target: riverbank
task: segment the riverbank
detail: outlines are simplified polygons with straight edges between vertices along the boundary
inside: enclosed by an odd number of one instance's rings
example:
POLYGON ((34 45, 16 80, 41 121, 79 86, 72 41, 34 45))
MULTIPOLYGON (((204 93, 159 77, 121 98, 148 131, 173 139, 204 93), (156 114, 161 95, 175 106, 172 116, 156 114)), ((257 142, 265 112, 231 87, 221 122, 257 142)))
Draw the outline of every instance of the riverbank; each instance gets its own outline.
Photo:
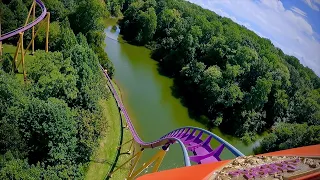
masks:
MULTIPOLYGON (((128 160, 131 156, 127 153, 130 148, 130 142, 122 147, 118 153, 118 149, 119 145, 124 143, 132 138, 130 131, 122 127, 125 125, 125 121, 123 119, 123 126, 121 122, 123 118, 122 118, 115 100, 111 95, 107 100, 100 100, 99 104, 103 109, 103 117, 107 123, 107 129, 105 133, 99 140, 99 145, 93 154, 86 173, 85 178, 89 180, 96 179, 98 180, 105 179, 113 167, 116 167, 120 165, 124 162, 128 160)), ((130 165, 129 163, 122 168, 118 171, 114 173, 111 179, 125 179, 128 174, 130 165)), ((120 90, 114 82, 113 84, 117 89, 118 93, 121 94, 120 90)))
MULTIPOLYGON (((174 84, 173 79, 167 77, 160 74, 158 70, 158 62, 154 61, 150 56, 151 51, 145 47, 132 45, 127 43, 123 43, 121 37, 119 27, 116 31, 112 31, 112 26, 118 26, 113 18, 105 30, 106 35, 105 42, 106 46, 105 51, 108 55, 109 59, 113 62, 115 69, 114 79, 119 84, 122 91, 123 98, 123 102, 134 125, 136 130, 143 141, 152 141, 162 136, 171 130, 186 126, 193 126, 202 128, 206 128, 205 126, 189 116, 188 109, 182 105, 180 99, 173 96, 172 92, 172 88, 174 84)), ((181 149, 177 146, 172 146, 166 156, 159 170, 161 170, 179 167, 183 166, 183 158, 181 154, 181 149)), ((256 143, 244 144, 239 138, 227 135, 222 132, 216 127, 210 131, 226 140, 246 155, 254 154, 252 150, 256 143)), ((147 161, 153 156, 152 152, 146 151, 143 157, 141 157, 141 161, 147 161)), ((233 154, 225 150, 222 155, 222 159, 234 158, 233 154)), ((219 143, 213 142, 212 147, 217 147, 219 143)))

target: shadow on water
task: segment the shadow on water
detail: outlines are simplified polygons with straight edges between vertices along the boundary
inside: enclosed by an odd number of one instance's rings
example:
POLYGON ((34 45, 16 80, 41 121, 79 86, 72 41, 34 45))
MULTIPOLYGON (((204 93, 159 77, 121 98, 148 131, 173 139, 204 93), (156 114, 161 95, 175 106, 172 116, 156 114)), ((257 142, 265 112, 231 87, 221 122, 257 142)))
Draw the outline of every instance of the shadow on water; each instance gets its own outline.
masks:
MULTIPOLYGON (((229 130, 231 129, 219 127, 214 126, 213 122, 206 116, 204 114, 202 109, 199 109, 199 104, 200 102, 198 100, 194 101, 194 98, 189 99, 185 98, 189 95, 184 91, 183 85, 182 87, 181 83, 178 79, 174 79, 174 84, 170 87, 172 96, 173 96, 179 100, 183 106, 187 108, 189 117, 202 124, 206 127, 206 129, 212 132, 218 129, 223 135, 223 139, 227 141, 231 141, 235 139, 235 135, 229 130)), ((246 145, 250 145, 252 143, 248 143, 242 142, 246 145)))
MULTIPOLYGON (((173 75, 164 70, 165 69, 161 67, 160 64, 162 60, 156 60, 152 58, 152 60, 157 61, 158 62, 157 66, 157 70, 160 75, 163 76, 171 78, 173 78, 173 75)), ((152 55, 152 53, 149 54, 152 55)))
POLYGON ((190 93, 189 95, 185 92, 183 87, 179 81, 178 79, 174 79, 174 82, 172 86, 170 87, 172 96, 173 96, 179 100, 183 106, 187 108, 189 117, 199 122, 204 125, 205 125, 206 128, 211 131, 214 127, 209 118, 204 115, 203 114, 201 109, 199 109, 199 100, 195 100, 196 96, 195 98, 191 98, 189 99, 185 97, 190 96, 190 93))
MULTIPOLYGON (((179 78, 174 78, 173 84, 170 88, 172 96, 173 96, 178 99, 183 106, 187 108, 189 117, 204 125, 209 131, 213 131, 214 129, 218 129, 227 137, 226 140, 227 140, 229 136, 230 141, 233 138, 237 137, 234 132, 236 128, 233 128, 238 125, 229 126, 231 125, 229 124, 222 124, 218 127, 213 124, 213 120, 212 119, 211 121, 209 117, 205 115, 204 109, 200 109, 204 106, 200 106, 201 103, 204 103, 195 94, 185 89, 187 88, 179 78)), ((253 142, 248 142, 243 141, 244 145, 249 145, 253 142)), ((160 74, 167 77, 164 71, 159 72, 160 74)), ((158 64, 158 70, 161 70, 161 66, 160 68, 158 64)), ((257 135, 261 137, 262 134, 257 135)))

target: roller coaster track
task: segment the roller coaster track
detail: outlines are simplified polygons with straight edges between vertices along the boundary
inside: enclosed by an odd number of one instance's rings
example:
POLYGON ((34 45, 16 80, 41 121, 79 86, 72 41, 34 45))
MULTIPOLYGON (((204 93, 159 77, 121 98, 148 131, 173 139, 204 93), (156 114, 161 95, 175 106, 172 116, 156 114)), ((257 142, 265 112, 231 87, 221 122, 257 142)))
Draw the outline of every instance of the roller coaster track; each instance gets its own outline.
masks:
POLYGON ((109 88, 110 88, 119 108, 124 115, 127 124, 130 130, 135 141, 139 144, 141 148, 153 148, 166 145, 168 146, 176 142, 180 145, 184 159, 185 166, 190 166, 192 161, 199 164, 220 161, 220 155, 224 148, 228 149, 233 154, 237 157, 240 156, 244 156, 242 153, 230 144, 218 136, 207 130, 195 127, 183 127, 172 131, 163 136, 157 140, 150 142, 146 142, 142 141, 135 129, 130 118, 113 85, 111 79, 108 75, 100 64, 100 67, 108 81, 109 88), (214 140, 220 143, 220 145, 214 148, 211 147, 211 141, 214 140), (194 154, 190 156, 188 152, 194 154))
POLYGON ((47 11, 45 6, 42 1, 38 0, 35 0, 36 2, 40 7, 42 12, 40 16, 36 19, 30 23, 25 26, 21 27, 10 32, 6 33, 2 35, 1 34, 0 41, 2 41, 18 34, 24 32, 29 29, 30 29, 39 23, 45 18, 47 11))

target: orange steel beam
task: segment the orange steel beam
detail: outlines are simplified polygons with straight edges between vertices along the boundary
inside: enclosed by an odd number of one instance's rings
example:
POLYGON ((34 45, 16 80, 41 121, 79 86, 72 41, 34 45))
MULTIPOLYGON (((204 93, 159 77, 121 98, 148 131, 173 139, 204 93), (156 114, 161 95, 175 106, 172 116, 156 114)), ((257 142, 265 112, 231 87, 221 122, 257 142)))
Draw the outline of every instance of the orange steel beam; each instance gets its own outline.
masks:
POLYGON ((109 172, 111 173, 107 176, 112 177, 113 174, 120 169, 125 165, 131 161, 131 160, 135 158, 135 161, 134 166, 131 167, 130 174, 129 174, 130 176, 133 170, 133 168, 140 158, 142 154, 143 150, 142 148, 139 152, 138 152, 125 162, 114 170, 115 171, 109 172))
MULTIPOLYGON (((168 149, 165 150, 161 149, 158 153, 151 158, 148 162, 144 163, 144 165, 135 171, 134 172, 130 172, 130 173, 127 179, 129 180, 134 179, 145 169, 149 167, 152 163, 154 163, 154 167, 152 168, 152 172, 157 172, 163 160, 164 156, 165 156, 168 149)), ((134 169, 135 168, 131 169, 134 170, 134 169)))

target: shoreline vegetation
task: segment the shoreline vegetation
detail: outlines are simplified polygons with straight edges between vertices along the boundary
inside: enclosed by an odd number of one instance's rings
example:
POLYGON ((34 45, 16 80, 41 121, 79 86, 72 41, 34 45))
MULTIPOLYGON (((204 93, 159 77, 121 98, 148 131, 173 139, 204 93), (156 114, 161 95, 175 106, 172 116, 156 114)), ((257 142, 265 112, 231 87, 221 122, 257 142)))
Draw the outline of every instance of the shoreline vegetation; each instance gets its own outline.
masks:
POLYGON ((222 17, 213 12, 192 3, 180 0, 142 0, 132 1, 128 0, 124 2, 112 1, 117 6, 121 7, 123 18, 119 23, 123 39, 132 44, 146 47, 152 50, 152 58, 159 62, 159 72, 166 76, 174 78, 173 94, 180 99, 189 110, 189 114, 193 117, 204 117, 202 123, 209 127, 219 127, 224 133, 234 135, 241 138, 245 142, 254 141, 261 132, 268 132, 261 142, 260 147, 255 149, 256 153, 261 153, 320 143, 320 138, 316 135, 320 128, 320 78, 309 68, 302 65, 296 57, 284 54, 282 50, 274 46, 270 40, 259 36, 252 31, 234 22, 228 18, 222 17), (297 129, 301 129, 300 133, 303 138, 296 140, 297 129))

